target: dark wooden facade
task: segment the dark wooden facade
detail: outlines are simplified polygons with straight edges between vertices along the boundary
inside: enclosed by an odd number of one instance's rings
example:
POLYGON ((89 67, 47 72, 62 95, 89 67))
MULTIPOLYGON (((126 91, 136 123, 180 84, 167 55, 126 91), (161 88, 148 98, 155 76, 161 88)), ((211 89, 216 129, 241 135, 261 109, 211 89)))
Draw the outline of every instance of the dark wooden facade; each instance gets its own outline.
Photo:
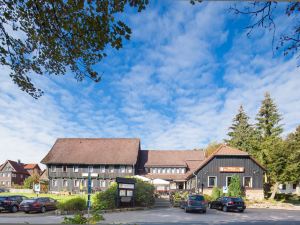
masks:
MULTIPOLYGON (((243 181, 246 177, 251 177, 252 181, 252 184, 250 188, 255 189, 262 189, 263 185, 264 169, 259 165, 249 156, 215 156, 205 165, 199 170, 195 174, 197 175, 198 189, 205 188, 213 188, 208 186, 208 180, 210 176, 214 176, 217 178, 216 183, 217 183, 217 187, 221 188, 227 185, 226 181, 226 177, 230 177, 234 175, 238 175, 241 181, 241 185, 245 185, 243 181), (243 172, 221 172, 219 167, 237 167, 245 169, 243 172)), ((195 179, 195 177, 191 177, 190 182, 195 179)))

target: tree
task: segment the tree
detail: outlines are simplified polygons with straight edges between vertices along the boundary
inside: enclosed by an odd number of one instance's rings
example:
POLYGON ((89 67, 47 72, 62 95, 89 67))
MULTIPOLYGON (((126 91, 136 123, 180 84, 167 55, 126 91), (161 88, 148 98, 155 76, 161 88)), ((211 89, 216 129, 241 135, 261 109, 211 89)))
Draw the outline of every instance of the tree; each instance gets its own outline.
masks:
POLYGON ((285 147, 288 152, 288 153, 287 159, 288 163, 285 175, 284 173, 285 179, 286 181, 291 182, 295 182, 295 183, 300 181, 300 126, 296 127, 296 131, 288 135, 287 139, 285 141, 285 147))
POLYGON ((250 125, 248 121, 249 119, 242 106, 241 105, 237 114, 233 120, 233 124, 232 125, 229 129, 228 135, 230 139, 224 141, 229 145, 245 151, 251 154, 256 154, 258 146, 258 137, 257 133, 253 127, 254 126, 250 125))
POLYGON ((222 144, 220 143, 215 142, 211 142, 204 150, 205 154, 205 157, 208 157, 216 151, 222 144))
POLYGON ((43 93, 41 89, 36 88, 28 74, 33 73, 40 75, 46 74, 63 75, 69 70, 74 73, 77 80, 81 81, 85 78, 90 78, 92 81, 99 82, 101 77, 93 68, 94 65, 103 59, 106 55, 105 51, 107 46, 117 49, 122 48, 124 39, 129 40, 131 35, 131 30, 120 18, 119 14, 122 13, 127 5, 136 8, 138 12, 142 11, 148 3, 148 0, 120 0, 116 1, 104 0, 77 0, 73 1, 53 0, 38 1, 34 0, 0 0, 0 65, 8 66, 12 71, 10 75, 12 79, 21 89, 35 98, 40 97, 43 93))
POLYGON ((237 175, 233 175, 231 178, 231 179, 230 183, 228 187, 228 191, 227 196, 240 197, 242 197, 243 192, 242 190, 240 177, 237 175))
POLYGON ((36 174, 33 175, 28 177, 24 180, 24 185, 23 183, 24 188, 31 189, 33 188, 33 184, 39 183, 39 176, 36 174))

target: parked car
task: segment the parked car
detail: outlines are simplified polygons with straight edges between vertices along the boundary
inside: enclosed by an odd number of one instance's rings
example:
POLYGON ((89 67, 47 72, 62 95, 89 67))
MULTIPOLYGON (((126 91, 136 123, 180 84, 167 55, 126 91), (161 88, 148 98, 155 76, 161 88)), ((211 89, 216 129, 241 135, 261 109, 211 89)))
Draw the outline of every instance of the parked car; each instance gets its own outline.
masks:
POLYGON ((38 198, 28 199, 21 202, 20 207, 20 211, 24 211, 26 213, 33 212, 40 212, 44 213, 49 210, 55 210, 57 207, 57 201, 51 198, 45 197, 40 197, 38 198))
POLYGON ((19 206, 22 201, 26 199, 27 199, 27 197, 18 195, 13 195, 15 196, 0 196, 0 211, 9 211, 13 213, 17 212, 19 210, 19 206))
POLYGON ((0 193, 8 192, 8 190, 4 188, 0 188, 0 193))
POLYGON ((236 211, 243 212, 246 208, 245 204, 242 198, 238 197, 222 197, 210 203, 210 208, 213 209, 217 209, 225 211, 223 212, 232 211, 236 211))
POLYGON ((187 200, 182 201, 180 207, 184 209, 187 214, 187 212, 196 211, 201 211, 202 213, 206 213, 207 203, 205 200, 203 195, 193 194, 194 195, 190 195, 185 199, 187 200))

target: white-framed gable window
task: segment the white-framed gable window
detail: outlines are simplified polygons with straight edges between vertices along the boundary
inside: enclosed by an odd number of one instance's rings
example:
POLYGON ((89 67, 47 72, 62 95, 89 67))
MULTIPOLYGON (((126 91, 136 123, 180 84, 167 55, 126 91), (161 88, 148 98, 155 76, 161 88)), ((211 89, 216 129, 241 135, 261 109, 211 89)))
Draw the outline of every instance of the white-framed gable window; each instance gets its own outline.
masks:
POLYGON ((77 165, 73 166, 73 172, 79 172, 79 166, 75 166, 77 165))
POLYGON ((243 179, 243 186, 246 188, 252 188, 252 177, 250 176, 244 176, 243 179))
POLYGON ((217 177, 215 176, 208 176, 208 187, 216 187, 217 185, 217 177))
POLYGON ((50 169, 51 167, 50 171, 51 169, 51 172, 56 172, 56 166, 55 165, 51 165, 50 169))

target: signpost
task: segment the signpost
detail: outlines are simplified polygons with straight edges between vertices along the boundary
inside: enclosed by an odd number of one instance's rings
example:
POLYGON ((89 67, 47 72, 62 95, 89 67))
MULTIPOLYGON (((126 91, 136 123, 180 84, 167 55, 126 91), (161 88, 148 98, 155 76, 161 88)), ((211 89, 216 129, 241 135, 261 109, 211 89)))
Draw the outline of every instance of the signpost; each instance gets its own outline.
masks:
POLYGON ((96 177, 99 175, 96 173, 91 173, 89 169, 88 173, 82 173, 83 178, 84 177, 88 177, 88 184, 87 182, 88 190, 88 199, 87 203, 88 213, 88 222, 90 217, 91 200, 92 184, 91 177, 96 177))
POLYGON ((128 203, 126 204, 130 203, 133 208, 134 206, 135 186, 135 179, 129 178, 116 177, 117 187, 117 196, 116 203, 117 207, 120 207, 122 203, 124 204, 128 203))
POLYGON ((37 198, 40 192, 40 183, 36 183, 35 185, 34 183, 34 191, 37 195, 37 198))
POLYGON ((223 186, 223 191, 222 189, 223 193, 228 193, 228 187, 227 186, 223 186))

